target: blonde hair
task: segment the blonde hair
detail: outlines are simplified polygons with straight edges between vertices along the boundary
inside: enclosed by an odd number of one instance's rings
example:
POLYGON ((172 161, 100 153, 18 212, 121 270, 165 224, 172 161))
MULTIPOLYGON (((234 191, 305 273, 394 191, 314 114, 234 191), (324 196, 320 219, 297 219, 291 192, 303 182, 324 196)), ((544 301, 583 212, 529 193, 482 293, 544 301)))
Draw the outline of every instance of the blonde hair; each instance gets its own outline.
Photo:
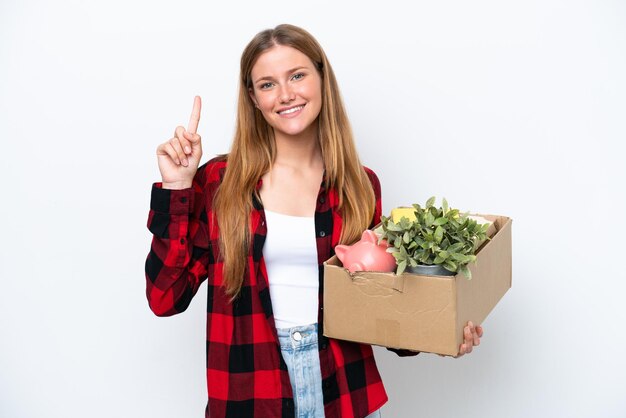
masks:
POLYGON ((234 299, 240 291, 248 261, 247 257, 252 237, 250 214, 253 208, 253 194, 260 201, 256 188, 258 181, 270 168, 276 157, 276 147, 272 129, 263 116, 255 107, 248 90, 252 87, 251 74, 253 66, 260 55, 276 45, 293 47, 309 57, 317 69, 322 81, 322 104, 318 120, 318 135, 326 171, 325 184, 328 190, 334 187, 339 197, 338 207, 342 214, 343 224, 339 242, 346 244, 354 242, 369 225, 373 217, 375 206, 375 197, 371 183, 359 160, 350 125, 333 71, 321 46, 307 31, 293 25, 283 24, 273 29, 268 29, 258 33, 244 49, 241 60, 236 128, 223 180, 214 198, 214 211, 220 231, 219 247, 223 260, 223 283, 226 293, 234 299))

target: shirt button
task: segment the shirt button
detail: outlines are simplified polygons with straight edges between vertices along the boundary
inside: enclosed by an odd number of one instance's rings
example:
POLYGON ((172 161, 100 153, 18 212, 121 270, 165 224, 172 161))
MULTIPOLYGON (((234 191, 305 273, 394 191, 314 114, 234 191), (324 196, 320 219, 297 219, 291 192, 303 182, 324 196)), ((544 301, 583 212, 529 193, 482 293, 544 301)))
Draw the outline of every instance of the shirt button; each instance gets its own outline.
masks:
POLYGON ((296 341, 300 341, 302 340, 302 336, 300 332, 297 331, 292 334, 292 338, 296 341))
POLYGON ((323 204, 325 202, 325 198, 324 197, 320 197, 319 202, 323 204))
POLYGON ((187 197, 181 197, 180 202, 182 203, 186 203, 187 201, 187 197))
POLYGON ((180 244, 185 244, 185 239, 183 238, 180 239, 180 244))
POLYGON ((320 234, 319 232, 320 237, 324 237, 326 236, 326 232, 324 231, 320 231, 320 234))

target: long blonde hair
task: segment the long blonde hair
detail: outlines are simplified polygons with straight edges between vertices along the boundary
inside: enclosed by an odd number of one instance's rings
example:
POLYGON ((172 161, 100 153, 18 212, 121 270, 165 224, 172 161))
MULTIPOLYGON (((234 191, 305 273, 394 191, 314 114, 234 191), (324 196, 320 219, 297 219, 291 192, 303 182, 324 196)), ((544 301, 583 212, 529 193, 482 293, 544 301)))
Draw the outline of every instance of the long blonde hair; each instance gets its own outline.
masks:
POLYGON ((254 105, 248 91, 252 87, 251 72, 258 57, 275 45, 290 46, 307 55, 315 65, 322 80, 322 104, 318 120, 318 135, 326 171, 325 182, 327 189, 335 188, 339 198, 338 206, 343 218, 342 229, 339 242, 347 244, 354 242, 369 225, 373 217, 375 206, 375 197, 370 181, 360 162, 353 140, 353 136, 334 73, 321 46, 307 31, 292 25, 282 24, 273 29, 268 29, 258 33, 245 48, 241 57, 238 104, 236 128, 223 180, 214 198, 214 211, 220 231, 220 252, 223 258, 223 283, 226 293, 234 299, 240 291, 247 265, 251 236, 250 214, 253 207, 253 194, 260 201, 256 188, 258 181, 270 168, 276 157, 276 146, 272 129, 254 105))

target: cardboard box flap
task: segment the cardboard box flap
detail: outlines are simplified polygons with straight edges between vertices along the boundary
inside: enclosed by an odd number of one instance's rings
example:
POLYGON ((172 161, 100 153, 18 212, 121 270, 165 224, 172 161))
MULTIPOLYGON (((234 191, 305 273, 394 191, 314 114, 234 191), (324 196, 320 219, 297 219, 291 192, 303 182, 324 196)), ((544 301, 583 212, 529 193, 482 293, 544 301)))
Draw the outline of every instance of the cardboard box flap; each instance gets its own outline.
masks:
MULTIPOLYGON (((477 324, 481 324, 511 286, 512 275, 511 218, 504 219, 500 218, 495 221, 498 228, 497 234, 481 248, 479 252, 480 256, 475 263, 471 263, 469 267, 472 273, 473 279, 468 280, 461 275, 457 276, 457 284, 458 294, 463 296, 457 299, 457 327, 461 331, 468 319, 477 324)), ((457 341, 460 345, 463 336, 458 336, 457 341)))

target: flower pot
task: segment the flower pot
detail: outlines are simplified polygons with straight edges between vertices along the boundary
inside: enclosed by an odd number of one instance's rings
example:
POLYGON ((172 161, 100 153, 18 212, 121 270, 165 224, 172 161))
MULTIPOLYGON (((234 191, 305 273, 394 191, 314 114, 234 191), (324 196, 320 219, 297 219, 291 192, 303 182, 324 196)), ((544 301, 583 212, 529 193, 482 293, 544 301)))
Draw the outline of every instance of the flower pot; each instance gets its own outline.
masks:
POLYGON ((457 274, 446 269, 440 265, 426 265, 418 264, 416 267, 408 266, 405 271, 416 274, 423 275, 451 276, 457 275, 457 274))

